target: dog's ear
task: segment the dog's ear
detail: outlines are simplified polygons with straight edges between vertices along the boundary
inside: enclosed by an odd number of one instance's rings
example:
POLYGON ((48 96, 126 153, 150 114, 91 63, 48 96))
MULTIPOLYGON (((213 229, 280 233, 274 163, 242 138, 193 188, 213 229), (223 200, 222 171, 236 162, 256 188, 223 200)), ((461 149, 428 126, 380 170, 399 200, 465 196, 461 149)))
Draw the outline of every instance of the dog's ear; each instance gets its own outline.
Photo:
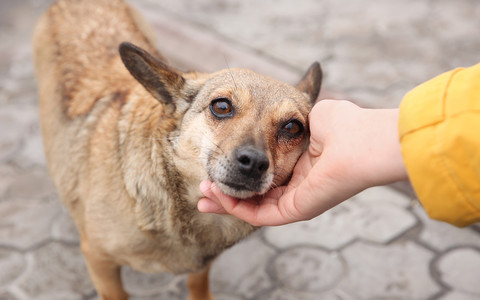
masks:
POLYGON ((182 95, 181 91, 185 84, 185 80, 180 72, 170 67, 156 58, 146 51, 128 42, 124 42, 119 47, 120 56, 125 66, 134 78, 145 87, 147 91, 151 93, 153 97, 165 104, 175 106, 174 99, 182 95))
POLYGON ((310 97, 312 104, 314 104, 319 94, 321 86, 323 74, 322 76, 322 70, 320 65, 318 62, 314 62, 309 68, 306 73, 301 80, 296 86, 297 89, 306 94, 310 97))

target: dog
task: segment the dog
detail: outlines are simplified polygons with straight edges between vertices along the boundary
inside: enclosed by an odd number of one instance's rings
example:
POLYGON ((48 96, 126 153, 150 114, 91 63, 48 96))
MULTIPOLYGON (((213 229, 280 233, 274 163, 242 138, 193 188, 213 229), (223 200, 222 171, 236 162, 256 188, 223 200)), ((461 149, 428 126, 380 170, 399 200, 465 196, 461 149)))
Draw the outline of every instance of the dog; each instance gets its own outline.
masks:
POLYGON ((127 299, 128 295, 122 287, 120 269, 123 264, 144 272, 188 273, 189 299, 214 299, 208 287, 208 271, 212 260, 224 250, 258 229, 232 216, 200 213, 195 207, 200 198, 199 183, 206 178, 214 181, 226 194, 239 198, 261 195, 271 188, 286 183, 296 162, 309 143, 308 114, 319 93, 322 78, 321 65, 314 63, 295 87, 245 69, 226 69, 214 73, 182 72, 170 66, 155 48, 154 35, 150 27, 132 7, 120 0, 59 0, 50 7, 38 21, 33 38, 35 70, 38 85, 41 128, 48 168, 59 195, 69 212, 79 232, 83 252, 91 279, 101 299, 127 299))

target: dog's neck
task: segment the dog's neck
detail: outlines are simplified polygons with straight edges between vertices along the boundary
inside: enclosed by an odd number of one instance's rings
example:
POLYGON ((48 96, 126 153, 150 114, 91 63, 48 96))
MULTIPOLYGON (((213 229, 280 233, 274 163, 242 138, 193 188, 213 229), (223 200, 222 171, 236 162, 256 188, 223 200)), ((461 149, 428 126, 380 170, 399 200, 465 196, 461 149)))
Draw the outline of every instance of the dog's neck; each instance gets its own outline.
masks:
MULTIPOLYGON (((142 230, 155 230, 165 227, 166 214, 170 214, 176 205, 196 213, 196 203, 201 195, 198 188, 199 183, 207 176, 198 167, 198 158, 178 151, 177 143, 185 142, 176 140, 177 132, 181 118, 173 115, 161 104, 140 88, 131 95, 139 95, 126 104, 122 110, 128 122, 119 125, 123 175, 126 189, 135 202, 135 210, 137 223, 142 230), (131 123, 142 124, 141 129, 134 133, 127 134, 131 123)), ((166 226, 174 226, 170 224, 166 226)))

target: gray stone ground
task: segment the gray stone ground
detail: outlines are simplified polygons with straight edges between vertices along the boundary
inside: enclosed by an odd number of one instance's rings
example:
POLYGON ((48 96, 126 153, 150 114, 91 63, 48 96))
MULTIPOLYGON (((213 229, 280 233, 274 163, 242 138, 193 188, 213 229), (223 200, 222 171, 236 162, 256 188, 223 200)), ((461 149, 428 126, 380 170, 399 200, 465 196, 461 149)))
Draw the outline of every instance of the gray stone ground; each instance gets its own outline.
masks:
MULTIPOLYGON (((178 67, 210 71, 228 66, 248 67, 288 82, 295 82, 314 59, 320 61, 325 69, 325 89, 336 92, 327 95, 339 97, 345 95, 363 105, 371 107, 395 107, 409 89, 439 73, 458 66, 468 66, 480 62, 480 2, 473 0, 364 0, 292 0, 166 1, 142 0, 133 2, 155 26, 161 51, 178 67)), ((213 266, 211 286, 219 300, 260 299, 338 299, 417 299, 466 300, 480 299, 480 229, 478 225, 462 229, 430 220, 410 193, 401 193, 391 187, 378 187, 366 191, 314 220, 275 228, 265 228, 221 255, 213 266)), ((78 234, 59 202, 46 170, 39 132, 36 96, 29 41, 34 22, 50 1, 46 0, 0 0, 0 299, 97 299, 78 247, 78 234)), ((166 274, 144 275, 125 268, 123 275, 133 299, 186 299, 185 277, 166 274)))

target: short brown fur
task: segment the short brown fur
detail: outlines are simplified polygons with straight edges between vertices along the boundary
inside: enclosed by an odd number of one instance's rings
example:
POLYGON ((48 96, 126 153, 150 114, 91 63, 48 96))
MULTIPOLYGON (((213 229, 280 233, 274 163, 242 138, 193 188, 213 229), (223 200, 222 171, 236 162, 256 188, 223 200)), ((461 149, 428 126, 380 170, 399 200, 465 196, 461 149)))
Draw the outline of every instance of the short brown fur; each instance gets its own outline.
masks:
POLYGON ((210 74, 193 72, 183 73, 168 66, 154 46, 151 30, 133 9, 120 0, 59 0, 38 21, 34 36, 35 69, 39 90, 41 125, 49 171, 63 202, 67 207, 80 233, 81 245, 93 283, 102 299, 124 299, 128 297, 121 284, 120 266, 129 265, 138 270, 149 272, 191 273, 188 282, 191 299, 213 299, 208 287, 208 271, 211 261, 221 252, 252 232, 256 228, 231 216, 202 214, 197 211, 196 204, 201 195, 197 187, 201 181, 208 178, 216 182, 223 191, 239 198, 263 193, 271 187, 286 182, 296 161, 308 143, 307 116, 320 88, 321 72, 318 64, 313 65, 296 88, 244 69, 229 69, 210 74), (231 114, 216 115, 213 106, 217 101, 231 110, 231 114), (245 162, 245 154, 248 162, 263 162, 257 170, 245 162), (233 186, 231 181, 239 182, 241 186, 233 186))

